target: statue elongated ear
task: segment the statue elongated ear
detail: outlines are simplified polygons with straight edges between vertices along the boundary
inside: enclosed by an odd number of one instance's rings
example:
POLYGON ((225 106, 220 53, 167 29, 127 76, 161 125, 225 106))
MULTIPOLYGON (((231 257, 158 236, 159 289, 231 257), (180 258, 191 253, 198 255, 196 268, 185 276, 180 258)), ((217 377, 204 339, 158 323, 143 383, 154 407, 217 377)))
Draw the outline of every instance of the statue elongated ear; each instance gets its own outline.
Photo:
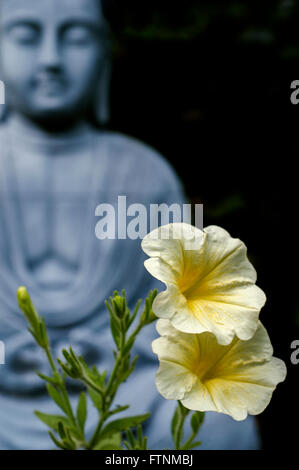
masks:
POLYGON ((110 29, 109 24, 107 18, 105 14, 105 4, 103 0, 99 0, 101 11, 102 17, 103 15, 104 27, 106 33, 104 41, 105 47, 105 57, 103 61, 102 69, 100 73, 99 81, 96 90, 95 97, 93 107, 94 105, 93 113, 95 118, 100 125, 104 125, 108 123, 110 118, 110 91, 111 71, 112 67, 111 50, 110 29))
POLYGON ((0 123, 4 121, 7 114, 7 108, 5 104, 0 102, 0 123))
MULTIPOLYGON (((5 94, 5 85, 3 81, 1 79, 0 81, 0 122, 3 121, 6 115, 7 107, 6 109, 5 101, 6 103, 5 94)), ((0 70, 1 72, 1 68, 0 70)))
POLYGON ((4 121, 6 116, 7 112, 5 104, 0 104, 0 123, 4 121))
POLYGON ((6 104, 5 103, 5 87, 4 82, 0 80, 0 105, 6 104))
POLYGON ((96 94, 94 102, 94 113, 95 117, 99 124, 103 125, 107 124, 110 118, 110 92, 111 70, 112 68, 110 51, 108 50, 103 65, 100 76, 99 82, 96 90, 96 94))

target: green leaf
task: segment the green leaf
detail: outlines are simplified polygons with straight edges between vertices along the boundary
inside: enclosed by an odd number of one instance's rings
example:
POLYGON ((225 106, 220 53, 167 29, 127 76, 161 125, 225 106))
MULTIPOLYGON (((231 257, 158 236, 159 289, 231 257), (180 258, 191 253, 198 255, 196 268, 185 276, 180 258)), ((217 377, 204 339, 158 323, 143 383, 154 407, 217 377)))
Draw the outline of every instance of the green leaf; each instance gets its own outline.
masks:
POLYGON ((84 429, 87 416, 87 407, 86 396, 84 392, 81 392, 78 403, 77 410, 77 418, 79 426, 82 431, 82 433, 84 433, 84 429))
POLYGON ((49 435, 52 440, 57 447, 63 450, 65 450, 68 448, 66 447, 65 447, 63 443, 62 443, 55 437, 51 431, 49 431, 49 435))
POLYGON ((82 356, 78 356, 78 361, 83 372, 83 376, 88 377, 89 381, 93 383, 97 389, 102 389, 102 391, 104 391, 106 372, 105 370, 102 375, 99 372, 96 367, 97 366, 92 366, 90 369, 84 360, 82 356))
POLYGON ((110 438, 106 438, 100 441, 96 447, 92 450, 123 450, 122 446, 121 445, 121 433, 114 433, 110 438))
POLYGON ((131 449, 135 449, 137 443, 131 430, 132 429, 128 429, 126 433, 127 439, 130 445, 131 449))
POLYGON ((171 425, 171 431, 174 443, 175 443, 175 448, 178 449, 180 448, 180 444, 182 440, 184 432, 184 420, 190 411, 183 406, 179 400, 178 404, 173 417, 171 425))
POLYGON ((118 413, 122 412, 128 409, 130 405, 127 405, 123 406, 119 406, 113 410, 109 411, 109 415, 111 416, 118 413))
POLYGON ((33 337, 37 344, 40 345, 40 340, 39 338, 35 333, 33 329, 29 327, 28 329, 27 327, 27 329, 33 337))
POLYGON ((93 449, 96 450, 124 450, 123 447, 119 446, 117 446, 114 444, 105 443, 107 442, 103 440, 104 444, 98 445, 100 446, 93 449))
POLYGON ((89 387, 88 388, 88 393, 90 397, 95 408, 99 411, 103 410, 102 409, 102 398, 100 394, 96 392, 93 388, 89 387))
POLYGON ((184 406, 180 401, 178 401, 178 405, 182 414, 183 417, 186 417, 190 412, 190 410, 185 407, 184 406))
POLYGON ((60 415, 51 415, 43 413, 38 411, 34 411, 34 414, 44 423, 49 427, 55 430, 56 431, 58 431, 58 423, 60 422, 68 426, 72 425, 71 424, 68 418, 65 417, 60 415))
POLYGON ((36 372, 37 375, 42 379, 47 382, 51 383, 55 385, 59 384, 58 383, 57 379, 52 377, 49 377, 39 372, 36 372))
POLYGON ((57 361, 59 364, 61 368, 65 375, 70 376, 72 378, 78 378, 77 372, 72 369, 68 367, 58 358, 57 361))
POLYGON ((100 435, 100 439, 103 439, 104 437, 109 436, 117 432, 121 432, 125 430, 127 430, 140 424, 147 420, 151 414, 152 413, 146 413, 148 414, 119 419, 111 422, 107 424, 105 428, 102 431, 100 435))
POLYGON ((123 356, 126 356, 131 350, 135 342, 136 338, 135 334, 134 336, 133 334, 128 340, 123 350, 123 356))
POLYGON ((66 430, 66 438, 63 442, 67 443, 69 445, 70 449, 76 450, 77 448, 77 446, 72 437, 71 429, 69 428, 67 429, 66 430))
POLYGON ((195 411, 191 418, 191 426, 194 433, 197 433, 199 430, 204 420, 205 412, 195 411))
POLYGON ((174 443, 177 439, 178 428, 180 423, 180 419, 181 415, 179 406, 178 405, 174 413, 171 424, 171 432, 174 443))
POLYGON ((121 339, 121 333, 120 328, 119 321, 114 315, 110 315, 110 322, 111 332, 115 343, 118 349, 120 349, 121 339))
POLYGON ((189 446, 188 450, 190 450, 196 447, 198 447, 203 443, 200 441, 195 441, 197 442, 193 442, 192 445, 189 446))
POLYGON ((139 310, 140 306, 142 302, 142 299, 139 299, 137 303, 134 311, 131 317, 129 317, 126 325, 127 329, 128 330, 134 321, 136 317, 139 310))
POLYGON ((49 383, 46 385, 48 392, 53 401, 67 414, 68 411, 63 398, 57 389, 54 387, 49 383))
POLYGON ((125 441, 123 441, 123 445, 125 446, 127 450, 132 450, 130 445, 129 442, 125 441))
POLYGON ((102 388, 104 389, 105 385, 105 381, 107 373, 105 370, 101 375, 100 373, 95 365, 91 367, 91 372, 93 375, 93 381, 102 388))
POLYGON ((123 321, 125 328, 124 328, 126 332, 128 331, 130 323, 130 311, 127 309, 123 319, 123 321))
POLYGON ((123 382, 127 380, 130 375, 131 375, 135 368, 137 360, 139 359, 139 358, 138 354, 133 360, 129 368, 127 367, 124 368, 127 369, 121 376, 121 382, 123 382))
POLYGON ((67 436, 65 428, 62 422, 60 420, 58 423, 58 433, 61 439, 63 440, 67 438, 67 436))
POLYGON ((148 440, 148 437, 145 436, 143 439, 142 448, 144 450, 148 450, 147 444, 148 440))
POLYGON ((61 439, 61 444, 67 449, 74 450, 78 449, 76 443, 73 439, 72 434, 72 430, 66 426, 60 421, 59 420, 58 427, 58 432, 59 436, 61 439))
POLYGON ((47 334, 47 331, 44 318, 40 318, 39 325, 40 332, 41 346, 45 348, 49 346, 49 342, 47 334))

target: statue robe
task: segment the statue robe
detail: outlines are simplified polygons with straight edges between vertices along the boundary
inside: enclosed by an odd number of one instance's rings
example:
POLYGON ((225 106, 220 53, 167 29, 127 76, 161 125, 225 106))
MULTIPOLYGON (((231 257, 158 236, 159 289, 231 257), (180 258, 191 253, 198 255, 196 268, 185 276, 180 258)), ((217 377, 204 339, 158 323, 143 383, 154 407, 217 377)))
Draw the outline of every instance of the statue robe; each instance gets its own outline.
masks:
MULTIPOLYGON (((146 255, 141 251, 141 239, 98 239, 95 234, 95 226, 99 219, 94 215, 97 205, 107 203, 114 206, 116 216, 118 196, 127 196, 127 206, 134 203, 143 204, 149 211, 149 204, 174 203, 184 204, 185 199, 181 184, 169 164, 155 151, 141 142, 120 134, 87 128, 79 134, 66 137, 51 136, 43 139, 28 135, 20 135, 9 122, 0 125, 0 339, 5 343, 6 363, 0 366, 0 449, 53 449, 46 426, 35 417, 33 410, 56 414, 60 411, 46 395, 43 381, 35 374, 36 370, 48 374, 48 366, 43 353, 36 345, 26 329, 27 325, 17 306, 16 291, 21 284, 26 286, 40 314, 44 316, 48 328, 54 356, 58 356, 62 348, 70 345, 91 364, 97 364, 100 370, 111 370, 113 343, 110 332, 108 315, 103 302, 116 290, 126 289, 129 306, 133 307, 139 298, 145 298, 149 290, 155 288, 163 289, 163 285, 149 275, 143 265, 146 255)), ((153 449, 171 448, 170 421, 176 402, 164 400, 157 392, 154 381, 159 362, 151 349, 151 341, 158 336, 152 324, 139 335, 134 352, 140 356, 136 369, 127 382, 120 387, 115 404, 131 404, 130 410, 121 415, 152 412, 152 417, 144 428, 149 437, 149 446, 153 449)), ((251 417, 243 422, 235 422, 228 416, 208 412, 200 434, 204 449, 235 449, 257 448, 259 444, 254 421, 251 417)), ((97 411, 90 405, 87 426, 89 434, 97 422, 97 411)), ((72 400, 75 407, 75 393, 72 400)))

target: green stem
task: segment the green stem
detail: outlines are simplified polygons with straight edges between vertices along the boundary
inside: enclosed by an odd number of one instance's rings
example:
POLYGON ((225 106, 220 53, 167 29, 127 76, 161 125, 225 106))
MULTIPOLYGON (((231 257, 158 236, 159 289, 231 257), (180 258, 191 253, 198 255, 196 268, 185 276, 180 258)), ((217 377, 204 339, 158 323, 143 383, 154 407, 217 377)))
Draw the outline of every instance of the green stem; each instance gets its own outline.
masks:
POLYGON ((59 375, 57 370, 49 347, 45 349, 46 354, 50 365, 54 375, 55 376, 59 375))
POLYGON ((115 378, 118 371, 118 369, 121 364, 123 358, 122 357, 121 352, 119 352, 117 358, 112 372, 108 382, 107 387, 105 391, 104 396, 106 397, 109 395, 114 384, 115 378))
MULTIPOLYGON (((121 364, 121 362, 126 358, 122 357, 122 352, 124 347, 126 343, 125 332, 124 335, 122 339, 123 348, 119 351, 113 370, 107 385, 107 387, 105 391, 105 398, 109 395, 111 395, 109 402, 108 409, 111 405, 113 400, 117 390, 116 388, 111 394, 111 389, 113 388, 115 379, 118 369, 121 364)), ((143 322, 140 322, 134 331, 129 338, 127 342, 127 343, 131 341, 132 338, 137 336, 141 329, 145 326, 143 322)), ((131 350, 134 344, 132 342, 131 349, 129 350, 131 350)), ((127 352, 128 355, 130 351, 128 353, 127 352)))
POLYGON ((95 430, 92 436, 90 441, 87 446, 87 449, 92 450, 97 443, 98 439, 99 436, 102 429, 102 427, 106 419, 106 418, 105 414, 102 414, 102 415, 96 429, 95 430))
POLYGON ((143 322, 140 322, 137 326, 136 328, 130 337, 131 339, 134 335, 136 337, 141 330, 145 325, 143 322))
POLYGON ((179 450, 181 446, 181 442, 183 426, 184 426, 185 417, 183 417, 180 422, 179 425, 178 435, 178 439, 176 443, 175 444, 176 450, 179 450))
POLYGON ((57 385, 60 389, 62 393, 67 409, 67 413, 72 422, 75 426, 77 426, 76 421, 69 399, 65 384, 63 380, 58 372, 53 359, 50 348, 49 347, 45 349, 45 350, 49 363, 53 372, 54 377, 59 377, 59 381, 57 385))
POLYGON ((73 413, 72 407, 71 406, 66 388, 64 384, 60 386, 62 387, 61 388, 62 394, 64 398, 67 407, 68 413, 68 415, 71 420, 76 427, 77 427, 77 425, 75 417, 73 413))
POLYGON ((91 388, 95 391, 100 395, 103 397, 104 392, 102 392, 104 391, 95 384, 91 381, 90 381, 88 377, 84 375, 81 379, 82 382, 86 385, 91 388))
POLYGON ((188 450, 190 445, 191 445, 193 441, 196 437, 197 435, 197 431, 195 434, 194 431, 188 440, 187 440, 183 446, 178 449, 179 450, 186 450, 186 449, 188 450))
POLYGON ((95 430, 87 447, 88 449, 92 449, 97 443, 102 427, 104 423, 107 418, 107 413, 112 403, 115 393, 115 391, 112 396, 107 403, 106 399, 114 385, 114 382, 117 372, 122 360, 121 351, 120 351, 114 365, 112 373, 110 377, 105 392, 101 392, 103 399, 103 411, 100 418, 99 422, 95 430))
MULTIPOLYGON (((145 323, 140 322, 130 337, 128 341, 126 341, 126 332, 122 330, 121 347, 118 353, 113 369, 104 393, 102 391, 103 403, 103 412, 101 416, 100 420, 92 436, 87 448, 92 449, 96 445, 104 423, 109 415, 109 410, 113 402, 117 389, 118 385, 116 379, 118 370, 121 365, 123 360, 125 359, 122 354, 126 343, 132 339, 130 338, 136 337, 137 335, 143 327, 145 323), (107 396, 109 398, 107 401, 107 396)), ((93 386, 94 390, 96 388, 93 386)))

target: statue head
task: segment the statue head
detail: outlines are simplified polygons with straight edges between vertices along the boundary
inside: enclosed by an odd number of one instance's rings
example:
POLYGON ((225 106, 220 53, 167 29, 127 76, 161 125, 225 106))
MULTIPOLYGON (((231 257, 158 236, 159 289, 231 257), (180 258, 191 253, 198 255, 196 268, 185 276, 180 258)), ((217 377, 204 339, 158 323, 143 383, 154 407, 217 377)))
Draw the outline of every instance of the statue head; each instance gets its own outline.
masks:
POLYGON ((102 11, 100 0, 2 0, 0 19, 0 78, 4 81, 6 90, 6 106, 38 122, 47 121, 67 120, 68 117, 87 115, 94 105, 98 119, 103 122, 107 119, 107 102, 109 75, 109 50, 108 27, 102 11))

